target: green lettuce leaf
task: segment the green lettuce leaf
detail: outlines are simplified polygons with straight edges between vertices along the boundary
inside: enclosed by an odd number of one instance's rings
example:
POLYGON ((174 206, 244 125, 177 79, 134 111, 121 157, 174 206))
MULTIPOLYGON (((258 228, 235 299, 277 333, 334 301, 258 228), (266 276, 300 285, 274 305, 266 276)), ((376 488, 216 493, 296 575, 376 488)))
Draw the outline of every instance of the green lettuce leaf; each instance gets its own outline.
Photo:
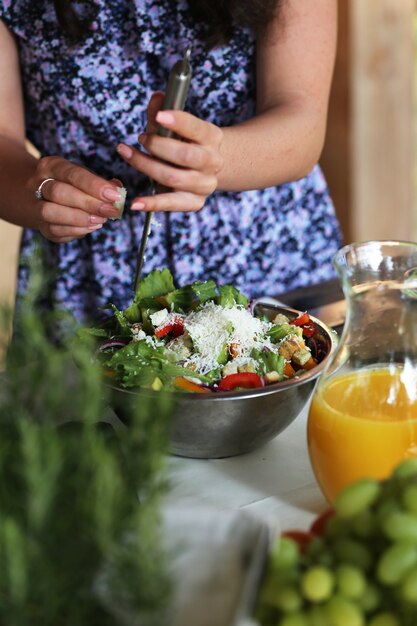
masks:
POLYGON ((160 270, 154 270, 139 282, 135 296, 135 301, 138 302, 144 299, 157 297, 168 293, 175 290, 172 274, 167 268, 160 270))
POLYGON ((204 303, 210 300, 215 300, 217 296, 218 289, 216 283, 212 280, 208 280, 203 282, 199 281, 194 282, 191 287, 195 295, 200 302, 200 303, 204 303))
POLYGON ((103 364, 116 372, 116 380, 124 387, 149 387, 155 378, 159 378, 165 386, 168 386, 174 377, 179 376, 190 376, 206 382, 206 377, 188 369, 171 362, 166 356, 164 347, 149 345, 145 340, 136 342, 132 342, 112 354, 103 364))
POLYGON ((235 305, 241 305, 246 308, 249 302, 247 297, 243 294, 237 289, 233 286, 229 285, 223 285, 219 287, 219 295, 217 298, 217 304, 218 304, 227 308, 231 308, 235 305))
POLYGON ((168 293, 157 298, 157 301, 164 307, 170 310, 174 310, 176 311, 180 310, 184 311, 190 309, 194 299, 194 293, 191 287, 189 285, 182 288, 176 289, 168 293))

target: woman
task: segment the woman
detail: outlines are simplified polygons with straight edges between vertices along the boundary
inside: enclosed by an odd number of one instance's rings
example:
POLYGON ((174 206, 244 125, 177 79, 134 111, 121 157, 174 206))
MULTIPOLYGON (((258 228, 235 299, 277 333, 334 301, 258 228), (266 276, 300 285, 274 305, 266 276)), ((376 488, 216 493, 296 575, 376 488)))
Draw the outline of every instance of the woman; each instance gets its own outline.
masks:
MULTIPOLYGON (((211 0, 103 0, 71 2, 67 0, 0 0, 0 217, 24 227, 21 256, 30 259, 35 242, 40 239, 45 267, 55 278, 45 306, 68 308, 84 323, 95 316, 98 307, 110 302, 123 309, 131 301, 137 252, 146 211, 157 211, 159 224, 149 235, 144 271, 169 266, 178 284, 212 278, 221 283, 232 283, 250 296, 273 294, 333 277, 331 260, 341 240, 329 194, 317 163, 323 144, 336 38, 336 0, 245 0, 224 2, 211 0), (185 112, 159 112, 169 70, 191 43, 193 75, 185 112), (119 221, 113 202, 118 201, 120 180, 127 189, 130 207, 119 221), (162 138, 152 132, 157 124, 174 131, 184 141, 162 138), (171 192, 152 196, 149 178, 172 188, 171 192), (26 153, 25 136, 31 140, 43 157, 38 160, 26 153)), ((28 273, 26 262, 19 267, 18 296, 26 291, 28 273)))

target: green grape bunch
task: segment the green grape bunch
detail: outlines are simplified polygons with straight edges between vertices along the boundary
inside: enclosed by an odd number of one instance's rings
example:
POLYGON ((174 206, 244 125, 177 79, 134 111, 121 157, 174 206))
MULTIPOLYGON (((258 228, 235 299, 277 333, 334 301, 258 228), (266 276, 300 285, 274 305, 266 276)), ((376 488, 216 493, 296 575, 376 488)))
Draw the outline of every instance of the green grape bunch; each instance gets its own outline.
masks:
POLYGON ((256 618, 260 626, 417 626, 417 459, 407 459, 398 466, 387 480, 382 481, 366 478, 349 485, 338 495, 334 507, 315 520, 308 532, 292 531, 283 534, 274 545, 269 558, 256 609, 256 618))

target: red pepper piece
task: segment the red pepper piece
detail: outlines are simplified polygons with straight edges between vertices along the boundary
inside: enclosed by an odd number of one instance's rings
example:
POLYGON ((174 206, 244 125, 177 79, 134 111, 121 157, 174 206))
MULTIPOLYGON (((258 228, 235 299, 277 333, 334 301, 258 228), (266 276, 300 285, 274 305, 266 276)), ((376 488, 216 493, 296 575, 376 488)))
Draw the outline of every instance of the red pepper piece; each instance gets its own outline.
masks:
POLYGON ((325 511, 314 520, 310 527, 310 532, 314 535, 319 536, 323 535, 328 521, 335 513, 334 509, 329 509, 325 511))
POLYGON ((316 537, 312 532, 297 530, 289 530, 282 533, 282 536, 292 539, 298 546, 300 551, 304 552, 308 544, 312 540, 316 537))
POLYGON ((162 338, 167 335, 167 334, 173 330, 173 326, 172 322, 167 324, 155 330, 155 335, 158 339, 162 338))
POLYGON ((182 318, 178 317, 174 319, 172 331, 175 338, 180 336, 185 333, 184 332, 184 323, 182 318))
POLYGON ((290 322, 292 324, 296 326, 302 326, 310 321, 310 317, 308 313, 306 312, 305 312, 301 314, 296 318, 290 322))
POLYGON ((238 388, 256 388, 265 386, 263 380, 258 374, 249 372, 242 372, 240 373, 230 374, 222 379, 219 384, 219 389, 223 390, 228 391, 238 388))
POLYGON ((184 325, 182 317, 175 317, 172 321, 160 327, 155 330, 155 335, 159 340, 171 332, 173 333, 174 337, 178 337, 184 333, 184 325))
POLYGON ((303 336, 307 337, 307 338, 311 337, 316 334, 316 329, 314 325, 310 322, 303 325, 302 326, 302 330, 303 336))

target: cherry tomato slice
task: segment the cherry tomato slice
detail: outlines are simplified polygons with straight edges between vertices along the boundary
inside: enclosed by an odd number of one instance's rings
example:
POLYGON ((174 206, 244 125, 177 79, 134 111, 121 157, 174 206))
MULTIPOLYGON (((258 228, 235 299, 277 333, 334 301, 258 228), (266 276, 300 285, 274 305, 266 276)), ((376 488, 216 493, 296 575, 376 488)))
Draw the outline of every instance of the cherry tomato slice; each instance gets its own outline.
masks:
POLYGON ((302 326, 310 321, 310 317, 308 313, 304 312, 296 318, 291 321, 290 323, 297 326, 302 326))
POLYGON ((228 391, 238 388, 256 388, 265 386, 263 380, 258 374, 249 372, 240 372, 242 373, 237 373, 226 376, 220 381, 219 385, 219 389, 223 390, 228 391))

